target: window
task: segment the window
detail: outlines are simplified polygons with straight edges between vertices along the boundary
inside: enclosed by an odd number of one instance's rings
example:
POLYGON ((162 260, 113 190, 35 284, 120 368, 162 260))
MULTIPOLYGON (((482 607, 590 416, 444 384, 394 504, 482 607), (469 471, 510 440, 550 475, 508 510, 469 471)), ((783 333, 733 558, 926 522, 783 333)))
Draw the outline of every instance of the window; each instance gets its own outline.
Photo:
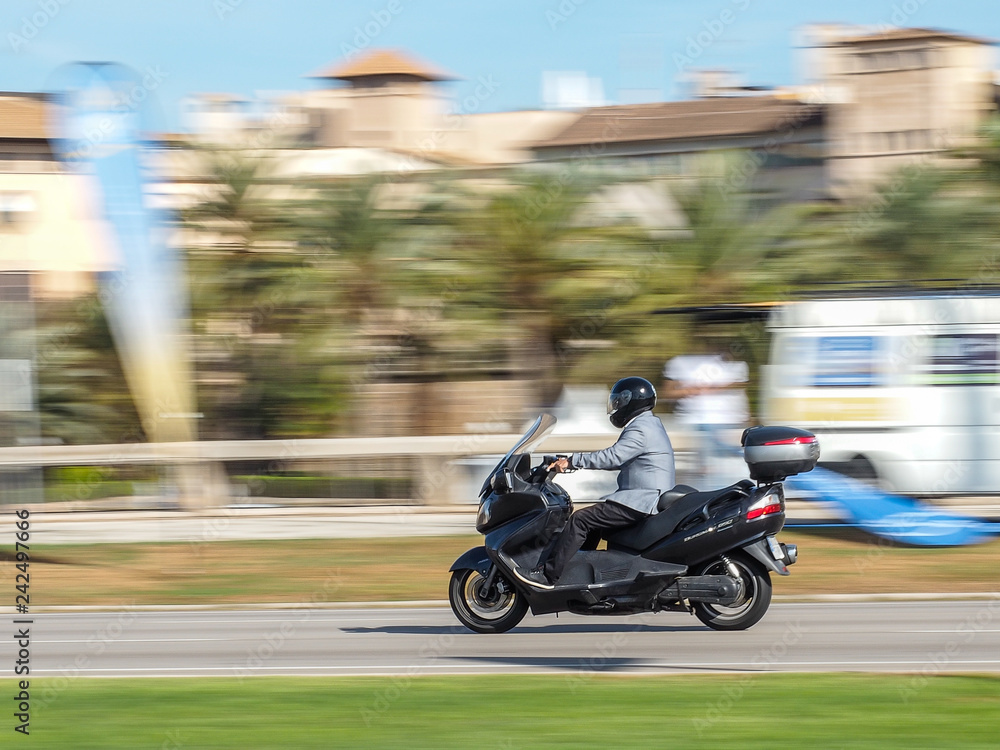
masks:
POLYGON ((30 219, 36 208, 34 197, 28 192, 0 192, 0 231, 8 231, 22 228, 30 219))
POLYGON ((996 335, 991 333, 970 333, 936 336, 931 339, 926 363, 918 369, 920 381, 925 384, 936 385, 961 385, 994 384, 1000 382, 997 376, 998 349, 996 335))
POLYGON ((872 386, 881 384, 882 379, 878 369, 879 349, 877 339, 871 336, 826 336, 818 338, 816 366, 811 385, 822 386, 861 387, 872 386))
POLYGON ((785 341, 778 360, 784 365, 780 384, 786 387, 871 387, 885 384, 884 364, 885 360, 883 338, 874 336, 849 335, 845 336, 814 336, 791 337, 785 341))
POLYGON ((881 70, 893 70, 899 68, 899 59, 897 54, 893 52, 887 52, 881 53, 877 56, 877 68, 881 70))
POLYGON ((932 59, 931 51, 926 48, 895 51, 857 53, 851 68, 851 72, 879 72, 925 68, 930 66, 932 59))

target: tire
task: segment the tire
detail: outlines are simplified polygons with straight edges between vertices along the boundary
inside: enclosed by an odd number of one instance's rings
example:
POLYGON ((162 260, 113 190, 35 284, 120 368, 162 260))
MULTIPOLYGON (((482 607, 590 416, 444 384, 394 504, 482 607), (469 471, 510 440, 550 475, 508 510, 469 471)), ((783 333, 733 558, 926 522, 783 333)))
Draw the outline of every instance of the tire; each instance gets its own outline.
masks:
POLYGON ((518 625, 528 611, 528 604, 523 595, 498 575, 494 579, 494 584, 486 597, 478 590, 484 578, 478 571, 467 569, 453 571, 449 588, 449 598, 452 609, 457 618, 472 631, 479 633, 501 633, 506 632, 518 625))
POLYGON ((869 459, 861 455, 856 455, 848 461, 828 463, 821 467, 887 492, 893 492, 891 484, 883 477, 879 475, 878 471, 869 459))
MULTIPOLYGON (((740 602, 731 607, 700 602, 693 603, 695 614, 702 623, 715 630, 726 631, 749 629, 763 618, 771 602, 772 590, 769 573, 759 562, 741 553, 733 553, 726 556, 737 569, 743 584, 744 595, 740 602)), ((707 563, 698 570, 698 575, 733 575, 724 559, 717 559, 707 563)))

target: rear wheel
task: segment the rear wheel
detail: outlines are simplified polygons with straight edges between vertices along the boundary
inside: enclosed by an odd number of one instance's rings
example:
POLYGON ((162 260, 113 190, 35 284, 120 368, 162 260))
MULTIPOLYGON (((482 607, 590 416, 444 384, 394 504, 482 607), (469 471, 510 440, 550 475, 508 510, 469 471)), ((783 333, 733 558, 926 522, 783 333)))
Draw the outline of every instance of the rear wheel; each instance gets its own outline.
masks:
POLYGON ((512 629, 522 620, 528 609, 528 604, 524 597, 499 575, 495 576, 493 582, 487 590, 481 590, 486 578, 476 570, 465 569, 454 571, 449 588, 449 598, 453 611, 458 619, 468 628, 478 633, 501 633, 512 629))
POLYGON ((699 568, 698 575, 726 575, 739 578, 741 585, 741 595, 739 600, 731 606, 725 606, 700 602, 693 603, 695 614, 706 626, 718 630, 744 630, 759 622, 767 611, 771 600, 772 588, 768 571, 758 561, 740 553, 734 553, 723 559, 714 560, 699 568))

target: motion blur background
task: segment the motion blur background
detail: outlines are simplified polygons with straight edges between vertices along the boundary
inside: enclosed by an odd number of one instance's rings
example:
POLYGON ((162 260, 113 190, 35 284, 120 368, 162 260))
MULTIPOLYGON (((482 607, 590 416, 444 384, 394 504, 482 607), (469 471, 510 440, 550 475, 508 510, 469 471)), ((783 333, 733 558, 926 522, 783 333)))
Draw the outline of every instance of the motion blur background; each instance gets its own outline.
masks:
MULTIPOLYGON (((71 508, 219 505, 260 500, 436 502, 459 499, 481 467, 468 457, 498 451, 539 410, 555 410, 568 433, 610 440, 602 409, 607 386, 627 373, 662 383, 663 364, 679 354, 710 353, 748 364, 751 422, 761 417, 761 368, 769 359, 768 310, 838 288, 990 290, 1000 263, 1000 100, 994 39, 1000 24, 987 3, 843 3, 834 11, 785 2, 645 3, 503 3, 475 10, 450 3, 369 2, 335 9, 304 1, 268 5, 228 0, 147 5, 53 0, 7 4, 0 118, 0 442, 32 453, 4 454, 5 502, 65 502, 71 508), (113 60, 136 70, 137 84, 119 106, 150 109, 156 129, 146 134, 146 203, 170 216, 168 245, 181 260, 190 314, 179 334, 195 392, 191 412, 177 415, 137 402, 107 315, 107 281, 123 255, 108 227, 94 178, 56 156, 54 70, 78 59, 113 60), (271 451, 234 446, 201 455, 196 482, 175 471, 179 460, 127 460, 128 446, 152 441, 164 419, 187 419, 200 441, 284 440, 271 451), (310 438, 404 438, 354 454, 347 443, 311 444, 310 438), (457 436, 422 455, 405 437, 457 436), (62 446, 104 446, 114 450, 62 452, 62 446)), ((682 449, 686 439, 666 399, 658 410, 682 449)))

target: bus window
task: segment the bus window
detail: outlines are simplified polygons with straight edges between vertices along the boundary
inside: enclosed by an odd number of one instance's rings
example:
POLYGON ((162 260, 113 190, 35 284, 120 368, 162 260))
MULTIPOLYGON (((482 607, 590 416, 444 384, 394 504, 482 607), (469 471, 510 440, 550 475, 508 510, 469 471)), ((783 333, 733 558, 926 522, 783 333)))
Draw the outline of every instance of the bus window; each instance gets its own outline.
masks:
POLYGON ((776 342, 775 353, 772 362, 777 366, 776 373, 778 379, 777 386, 785 388, 796 388, 805 387, 810 384, 815 360, 816 337, 808 336, 779 336, 776 342))
POLYGON ((870 336, 818 336, 815 365, 815 371, 810 385, 822 387, 869 387, 883 384, 880 364, 881 354, 878 337, 870 336))
POLYGON ((932 385, 961 385, 994 384, 1000 382, 997 372, 998 353, 996 333, 966 333, 934 336, 931 340, 926 364, 920 368, 920 382, 932 385))

